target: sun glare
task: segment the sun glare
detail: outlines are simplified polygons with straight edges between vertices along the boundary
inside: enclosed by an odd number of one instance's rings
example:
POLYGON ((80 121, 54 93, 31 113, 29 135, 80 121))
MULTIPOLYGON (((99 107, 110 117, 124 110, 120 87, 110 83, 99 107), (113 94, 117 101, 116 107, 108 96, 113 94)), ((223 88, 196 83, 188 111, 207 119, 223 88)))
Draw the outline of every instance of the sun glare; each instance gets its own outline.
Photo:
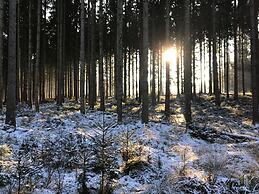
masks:
POLYGON ((163 56, 164 54, 163 58, 164 57, 165 62, 169 62, 171 65, 175 63, 176 61, 176 49, 172 47, 168 49, 164 52, 163 56))

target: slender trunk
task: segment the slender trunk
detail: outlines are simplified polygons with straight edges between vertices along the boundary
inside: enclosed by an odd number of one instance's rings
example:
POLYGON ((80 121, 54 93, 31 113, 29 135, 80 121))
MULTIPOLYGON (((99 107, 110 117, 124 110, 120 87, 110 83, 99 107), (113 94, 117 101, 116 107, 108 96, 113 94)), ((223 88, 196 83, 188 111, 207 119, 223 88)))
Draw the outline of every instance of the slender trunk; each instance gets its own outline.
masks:
POLYGON ((176 63, 177 69, 177 96, 180 96, 180 57, 181 59, 180 52, 181 54, 180 49, 180 39, 179 41, 180 34, 178 34, 177 47, 177 52, 176 56, 177 55, 176 61, 177 65, 176 63))
POLYGON ((259 75, 259 71, 258 44, 258 19, 257 21, 258 13, 258 2, 255 0, 251 0, 250 3, 251 31, 251 57, 252 77, 252 83, 253 103, 253 123, 254 125, 258 125, 259 123, 259 75))
POLYGON ((244 57, 245 59, 244 52, 244 33, 242 30, 241 34, 242 32, 241 39, 241 56, 242 72, 242 85, 243 95, 246 95, 245 82, 245 70, 244 57))
POLYGON ((33 72, 32 61, 32 16, 32 4, 31 0, 29 0, 29 35, 28 52, 28 77, 27 81, 28 89, 28 97, 29 105, 32 109, 32 99, 33 81, 32 76, 33 72))
POLYGON ((217 106, 220 106, 220 96, 218 82, 218 70, 217 59, 216 52, 217 54, 217 50, 216 39, 217 41, 216 34, 216 11, 215 0, 213 0, 213 7, 212 5, 213 12, 212 10, 213 16, 213 23, 212 21, 213 27, 213 82, 214 88, 215 102, 217 106))
POLYGON ((149 35, 148 28, 148 19, 149 15, 148 10, 148 0, 143 0, 143 50, 142 54, 143 60, 141 75, 141 82, 142 88, 141 86, 142 93, 141 98, 142 96, 142 110, 141 114, 142 122, 144 123, 148 123, 149 119, 149 108, 148 89, 148 46, 148 33, 149 35))
POLYGON ((58 89, 57 103, 60 107, 64 101, 64 66, 63 61, 64 63, 63 56, 63 49, 64 29, 64 25, 63 21, 64 17, 64 2, 63 0, 59 0, 58 3, 58 42, 58 81, 58 89))
MULTIPOLYGON (((166 61, 166 88, 165 105, 165 113, 168 118, 170 114, 170 82, 170 62, 168 61, 166 61)), ((166 27, 165 31, 166 35, 166 40, 167 50, 169 46, 170 26, 170 4, 169 0, 166 0, 166 19, 165 23, 166 27)))
POLYGON ((3 21, 4 23, 3 18, 3 12, 4 4, 4 0, 0 0, 0 111, 1 111, 3 106, 4 92, 4 85, 3 74, 4 76, 3 69, 3 21))
POLYGON ((39 81, 40 83, 39 76, 40 58, 40 49, 41 31, 41 4, 42 4, 41 0, 38 0, 37 9, 37 40, 36 57, 36 62, 34 75, 35 75, 34 81, 35 79, 34 98, 35 108, 36 112, 39 112, 39 81))
POLYGON ((117 6, 117 41, 116 39, 117 46, 116 67, 116 88, 117 106, 118 122, 121 123, 122 121, 122 97, 123 93, 122 80, 122 75, 123 55, 122 50, 123 52, 123 44, 122 40, 123 26, 123 1, 118 1, 117 6))
POLYGON ((196 55, 195 48, 196 44, 195 46, 195 40, 193 36, 193 40, 192 55, 193 62, 192 65, 192 78, 193 82, 192 83, 193 85, 192 98, 194 98, 195 100, 196 96, 196 55))
POLYGON ((16 125, 16 112, 15 114, 16 108, 16 0, 9 0, 9 25, 8 46, 8 75, 7 90, 7 94, 6 98, 7 102, 6 119, 5 123, 14 126, 16 125))
POLYGON ((129 46, 128 55, 128 87, 127 85, 128 89, 128 97, 130 98, 132 94, 131 93, 131 70, 132 72, 131 65, 131 49, 129 46))
POLYGON ((21 46, 20 42, 21 38, 20 28, 20 0, 17 0, 17 49, 17 61, 16 70, 17 68, 16 75, 16 93, 17 102, 21 102, 21 94, 20 89, 21 83, 21 46))
POLYGON ((234 34, 234 99, 237 100, 238 100, 238 56, 237 39, 237 12, 236 14, 237 10, 237 0, 235 0, 234 6, 236 7, 234 7, 235 11, 234 9, 235 14, 234 23, 234 30, 233 28, 234 34))
POLYGON ((203 57, 202 52, 203 54, 202 45, 202 39, 200 39, 200 92, 202 95, 203 91, 203 57))
POLYGON ((83 114, 85 114, 85 5, 84 0, 80 0, 81 9, 80 16, 81 20, 80 29, 80 65, 79 63, 80 69, 80 112, 83 114))
POLYGON ((96 101, 96 65, 95 60, 96 62, 95 55, 95 30, 96 4, 96 0, 91 0, 92 6, 90 23, 91 27, 91 34, 90 32, 91 40, 91 49, 90 53, 91 53, 90 59, 90 63, 89 84, 89 104, 91 109, 95 109, 94 108, 96 101))
POLYGON ((123 91, 124 96, 123 99, 126 103, 127 95, 127 90, 128 92, 127 87, 127 48, 124 48, 124 59, 123 74, 123 84, 124 86, 123 85, 124 93, 123 91))
POLYGON ((153 52, 153 61, 152 76, 152 106, 155 106, 156 104, 156 67, 157 55, 157 51, 156 53, 155 48, 152 49, 154 49, 153 52))
POLYGON ((209 95, 212 95, 212 60, 210 59, 212 59, 211 55, 212 51, 211 46, 211 40, 210 36, 208 40, 209 42, 208 46, 209 48, 209 95))
POLYGON ((192 88, 191 79, 191 58, 192 56, 191 51, 191 47, 190 28, 190 0, 185 0, 185 32, 184 51, 184 83, 185 103, 185 111, 186 129, 190 125, 192 120, 191 109, 191 99, 192 95, 191 92, 192 88))
POLYGON ((104 70, 103 65, 104 67, 103 61, 104 57, 103 44, 103 0, 100 0, 99 13, 100 14, 99 17, 99 84, 100 102, 100 110, 103 111, 105 110, 105 96, 104 79, 104 70))

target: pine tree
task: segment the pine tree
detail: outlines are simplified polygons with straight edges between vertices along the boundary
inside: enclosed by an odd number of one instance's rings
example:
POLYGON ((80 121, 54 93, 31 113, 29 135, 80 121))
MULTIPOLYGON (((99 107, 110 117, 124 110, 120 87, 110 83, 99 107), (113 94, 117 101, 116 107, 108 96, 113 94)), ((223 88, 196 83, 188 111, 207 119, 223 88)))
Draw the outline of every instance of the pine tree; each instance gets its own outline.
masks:
MULTIPOLYGON (((167 117, 170 115, 170 83, 170 62, 168 61, 166 61, 166 88, 165 105, 165 113, 167 117)), ((168 0, 166 0, 166 19, 165 23, 166 42, 167 47, 169 47, 170 33, 170 1, 168 0)))
POLYGON ((16 18, 16 0, 9 0, 9 25, 8 46, 8 74, 7 91, 7 95, 6 97, 7 101, 6 120, 6 124, 8 124, 14 126, 16 125, 16 112, 15 114, 16 108, 16 18))
POLYGON ((148 89, 148 48, 149 50, 148 43, 148 33, 149 35, 148 26, 148 16, 149 18, 148 11, 148 0, 143 0, 143 50, 142 54, 143 60, 141 75, 141 85, 142 107, 141 118, 143 123, 148 123, 149 118, 149 108, 148 89))
POLYGON ((104 39, 103 41, 103 0, 100 0, 99 13, 99 84, 100 102, 100 110, 103 111, 105 110, 105 96, 104 79, 104 67, 103 60, 104 56, 103 43, 104 39))
POLYGON ((250 7, 251 27, 251 53, 252 73, 252 81, 253 101, 253 122, 255 125, 259 123, 259 75, 259 68, 258 45, 258 19, 257 21, 258 13, 258 2, 255 0, 251 0, 250 3, 250 7))
POLYGON ((82 114, 85 114, 85 4, 84 0, 80 0, 81 8, 81 17, 80 34, 80 62, 79 67, 80 65, 80 106, 81 104, 80 110, 82 114))
POLYGON ((0 110, 2 110, 4 94, 4 85, 3 80, 4 82, 3 73, 3 21, 4 23, 3 18, 3 13, 4 13, 3 9, 4 4, 4 0, 0 0, 0 110))
POLYGON ((217 57, 216 55, 217 51, 217 47, 216 43, 217 39, 216 34, 216 7, 215 0, 213 0, 212 3, 212 16, 213 22, 212 20, 213 30, 213 83, 214 87, 215 101, 217 106, 220 106, 220 96, 218 80, 218 72, 217 57))
POLYGON ((37 6, 38 4, 37 13, 37 40, 36 57, 36 61, 35 72, 35 76, 34 80, 35 80, 34 94, 34 98, 35 108, 38 113, 39 111, 39 83, 40 81, 39 76, 40 58, 41 38, 41 18, 42 4, 41 0, 38 0, 37 6))
POLYGON ((185 0, 185 32, 184 51, 184 83, 185 103, 185 113, 186 127, 188 127, 191 123, 192 119, 191 110, 191 100, 192 96, 191 92, 192 88, 191 73, 192 69, 191 68, 191 58, 192 56, 191 51, 191 47, 190 28, 190 0, 185 0))
POLYGON ((122 122, 122 100, 123 90, 122 82, 122 78, 123 54, 123 42, 122 37, 123 29, 122 31, 123 25, 123 2, 124 1, 120 0, 117 3, 117 34, 116 47, 117 51, 116 60, 116 90, 117 106, 118 122, 122 122))

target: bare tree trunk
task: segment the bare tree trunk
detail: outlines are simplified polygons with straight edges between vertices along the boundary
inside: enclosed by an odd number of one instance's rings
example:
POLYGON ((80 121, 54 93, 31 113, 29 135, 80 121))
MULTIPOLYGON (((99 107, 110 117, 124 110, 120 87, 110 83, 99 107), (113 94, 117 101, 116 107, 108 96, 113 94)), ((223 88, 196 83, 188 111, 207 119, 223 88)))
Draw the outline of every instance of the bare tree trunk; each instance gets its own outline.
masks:
POLYGON ((153 61, 152 76, 152 106, 155 106, 156 104, 156 68, 157 64, 156 66, 157 62, 157 53, 155 48, 153 48, 153 61))
POLYGON ((202 48, 203 50, 202 45, 202 40, 201 38, 199 42, 200 46, 200 92, 202 95, 203 91, 203 55, 202 54, 203 52, 202 48))
POLYGON ((79 21, 81 22, 80 27, 80 65, 79 63, 80 67, 80 112, 83 114, 85 114, 85 5, 84 0, 80 0, 80 6, 81 10, 80 15, 81 20, 79 21))
POLYGON ((213 79, 214 87, 215 101, 217 106, 220 106, 220 96, 218 82, 218 71, 217 58, 216 54, 217 50, 216 39, 217 41, 216 34, 216 13, 215 0, 212 1, 212 6, 213 12, 212 10, 213 16, 213 48, 213 79))
POLYGON ((41 31, 41 10, 42 12, 41 6, 42 8, 41 4, 42 4, 41 0, 38 0, 37 5, 37 42, 36 55, 36 59, 35 74, 34 72, 35 77, 34 80, 35 80, 34 97, 35 108, 36 112, 39 112, 39 81, 40 83, 39 76, 40 58, 40 53, 41 31))
POLYGON ((191 51, 191 47, 190 28, 190 0, 185 0, 185 32, 184 51, 184 83, 185 103, 185 112, 186 128, 188 128, 192 121, 191 108, 191 99, 192 95, 191 90, 192 90, 191 77, 191 70, 192 72, 191 65, 191 58, 192 56, 191 51))
POLYGON ((176 63, 177 67, 177 96, 180 96, 180 57, 181 59, 180 52, 181 54, 180 49, 180 41, 181 43, 180 38, 180 34, 179 32, 177 39, 177 57, 176 55, 177 59, 176 57, 177 63, 176 61, 177 65, 176 63))
POLYGON ((242 85, 243 95, 246 95, 245 82, 245 67, 244 60, 245 56, 244 51, 244 32, 242 29, 241 42, 241 56, 242 72, 242 85))
POLYGON ((122 80, 122 76, 123 56, 123 52, 122 54, 123 48, 122 33, 124 32, 122 30, 123 26, 123 1, 118 1, 117 6, 117 36, 116 43, 117 47, 116 66, 116 89, 117 107, 118 121, 120 124, 122 121, 122 97, 123 93, 122 80))
POLYGON ((147 124, 149 120, 149 108, 148 89, 148 47, 148 37, 149 33, 148 28, 148 19, 149 15, 148 8, 148 0, 143 0, 143 50, 142 54, 143 60, 141 75, 141 81, 142 85, 141 90, 142 90, 141 94, 142 98, 142 110, 141 114, 142 122, 147 124))
POLYGON ((2 110, 3 105, 4 93, 3 72, 3 21, 4 23, 3 18, 3 16, 4 0, 0 0, 0 110, 2 110))
MULTIPOLYGON (((166 88, 165 105, 165 113, 168 118, 170 114, 170 82, 170 62, 168 61, 166 61, 166 88)), ((168 0, 166 0, 166 15, 165 19, 166 19, 165 23, 166 27, 165 31, 166 35, 166 40, 167 50, 169 45, 170 27, 170 1, 168 0)))
POLYGON ((91 0, 92 7, 91 14, 90 30, 91 30, 90 34, 91 38, 91 49, 90 63, 89 82, 89 104, 91 109, 95 109, 94 108, 96 101, 96 67, 95 48, 95 26, 96 8, 96 0, 91 0))
POLYGON ((192 81, 193 79, 192 83, 193 85, 192 98, 195 99, 196 97, 196 54, 195 49, 196 45, 194 37, 193 38, 192 57, 193 61, 192 66, 192 81))
POLYGON ((21 5, 20 0, 17 0, 17 49, 17 54, 16 75, 16 94, 17 102, 21 102, 21 82, 20 84, 21 80, 21 40, 20 25, 20 7, 21 5))
POLYGON ((64 1, 62 0, 58 0, 58 11, 57 9, 58 15, 58 54, 58 90, 57 103, 60 107, 64 101, 64 62, 63 58, 64 52, 63 48, 64 32, 64 22, 63 24, 64 16, 64 8, 63 10, 64 5, 64 1))
POLYGON ((234 30, 233 28, 234 36, 234 99, 237 100, 238 100, 238 56, 237 39, 237 0, 234 0, 234 4, 235 8, 234 6, 235 11, 234 9, 235 14, 234 23, 234 30))
POLYGON ((211 46, 211 40, 210 36, 208 40, 210 42, 208 43, 209 49, 209 95, 212 95, 212 60, 210 59, 212 59, 211 55, 212 51, 211 46))
POLYGON ((32 58, 32 4, 31 0, 29 0, 29 33, 28 31, 29 35, 28 50, 28 77, 27 81, 28 89, 28 99, 29 105, 32 109, 32 104, 33 96, 32 98, 33 84, 33 78, 32 73, 33 75, 32 58))
POLYGON ((14 126, 16 125, 16 112, 15 114, 16 108, 16 18, 16 0, 9 0, 9 25, 8 46, 8 75, 7 90, 7 94, 6 98, 7 102, 6 119, 5 123, 14 126))
POLYGON ((103 65, 104 67, 103 61, 104 57, 103 44, 103 0, 100 0, 99 13, 100 14, 99 17, 99 83, 100 101, 100 110, 103 111, 105 110, 105 96, 104 79, 104 70, 103 65))
POLYGON ((258 125, 259 123, 259 75, 259 71, 258 44, 258 19, 257 21, 258 13, 258 2, 255 0, 251 0, 250 3, 250 7, 251 27, 251 53, 252 73, 252 82, 253 102, 253 123, 254 125, 258 125))

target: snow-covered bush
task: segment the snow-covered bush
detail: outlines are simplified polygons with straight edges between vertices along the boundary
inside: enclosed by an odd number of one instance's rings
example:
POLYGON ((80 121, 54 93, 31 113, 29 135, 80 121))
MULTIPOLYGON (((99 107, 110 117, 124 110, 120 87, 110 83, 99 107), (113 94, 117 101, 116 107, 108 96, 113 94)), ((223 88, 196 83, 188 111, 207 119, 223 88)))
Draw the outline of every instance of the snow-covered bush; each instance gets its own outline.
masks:
POLYGON ((214 144, 204 147, 200 150, 201 156, 199 160, 199 162, 201 166, 208 174, 208 181, 213 182, 215 182, 217 177, 219 174, 220 173, 226 169, 226 166, 228 162, 227 150, 225 149, 223 149, 223 151, 221 146, 213 145, 214 144))
POLYGON ((146 166, 148 165, 147 162, 142 159, 142 147, 135 136, 135 131, 133 130, 129 130, 127 127, 126 131, 121 134, 118 138, 119 138, 118 141, 120 145, 120 152, 122 159, 124 163, 122 167, 122 172, 123 172, 128 175, 130 171, 135 170, 141 170, 146 166))

